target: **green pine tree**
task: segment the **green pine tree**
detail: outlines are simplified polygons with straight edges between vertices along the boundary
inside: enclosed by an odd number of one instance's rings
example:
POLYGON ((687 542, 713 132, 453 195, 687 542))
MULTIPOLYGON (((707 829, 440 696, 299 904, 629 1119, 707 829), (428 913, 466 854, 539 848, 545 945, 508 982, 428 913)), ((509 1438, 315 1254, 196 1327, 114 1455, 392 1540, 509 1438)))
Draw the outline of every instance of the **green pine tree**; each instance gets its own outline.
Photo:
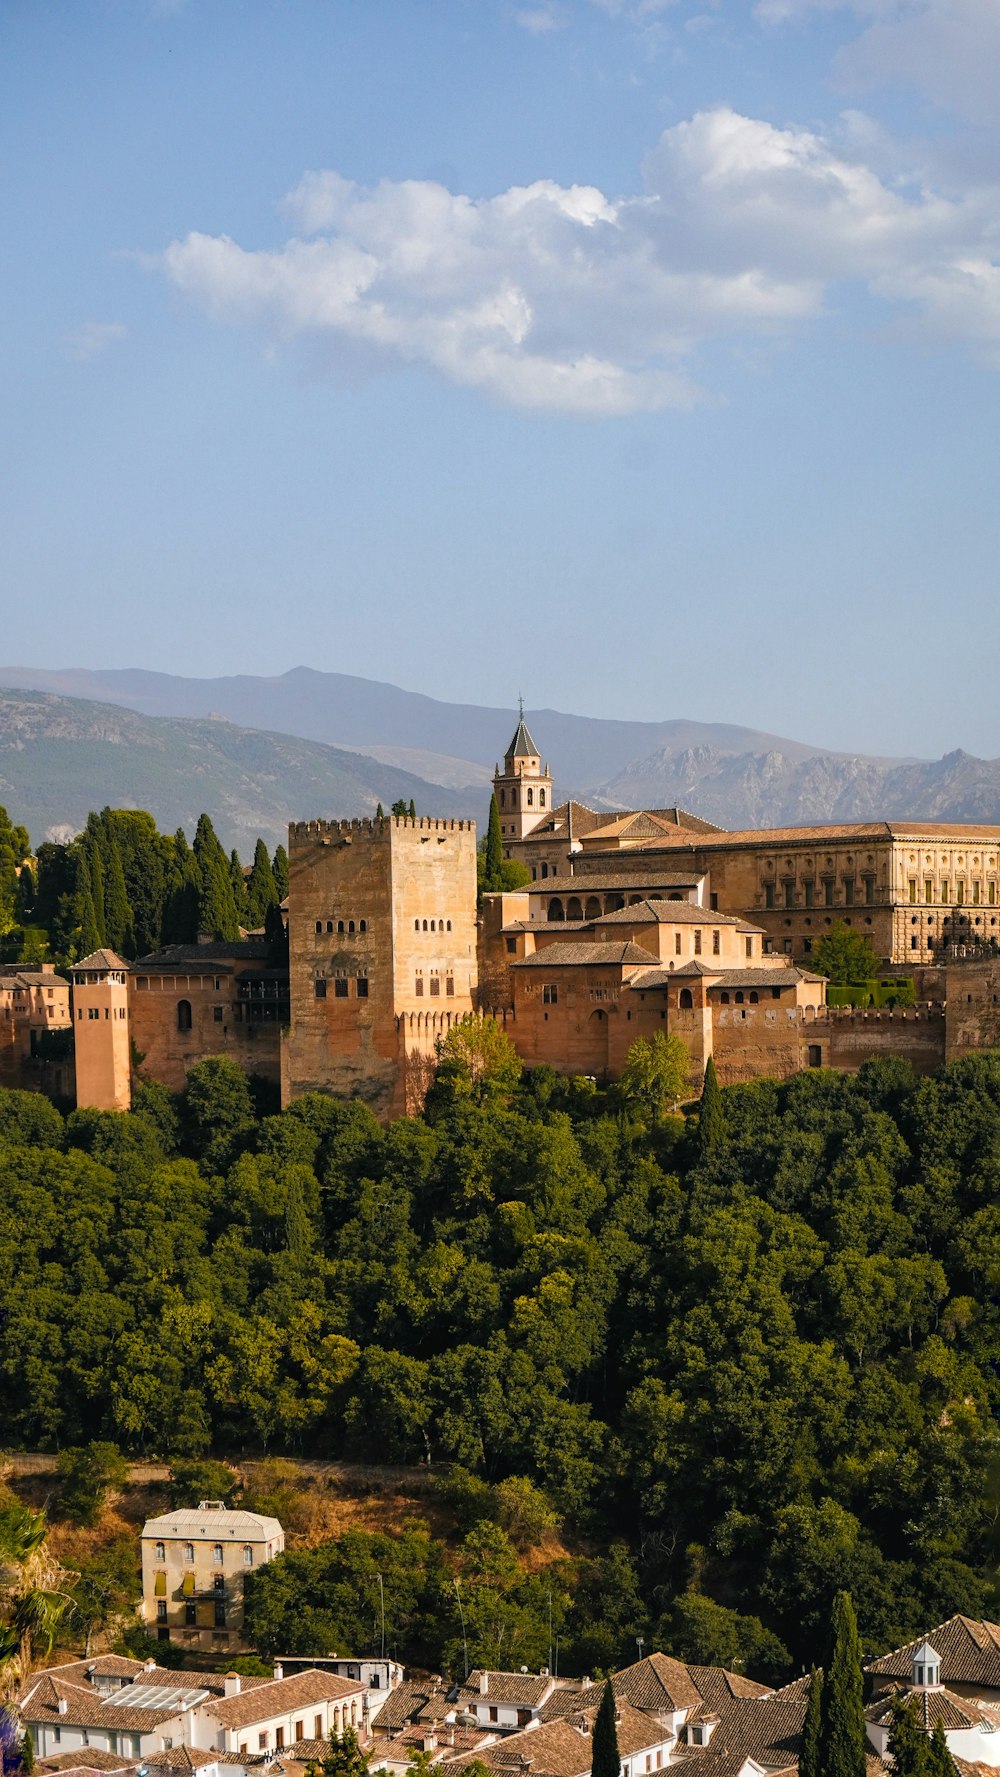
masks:
POLYGON ((285 1243, 288 1254, 300 1268, 304 1268, 311 1258, 314 1246, 313 1231, 306 1210, 301 1181, 295 1169, 290 1169, 285 1211, 285 1243))
POLYGON ((172 856, 169 864, 161 942, 165 944, 191 943, 196 940, 198 932, 198 912, 201 890, 200 871, 182 828, 177 830, 172 843, 172 856))
POLYGON ((831 1651, 824 1669, 822 1705, 820 1777, 866 1777, 866 1730, 864 1714, 861 1651, 855 1614, 850 1595, 840 1590, 834 1598, 831 1623, 831 1651))
POLYGON ((918 1717, 916 1699, 908 1697, 896 1696, 891 1701, 892 1725, 888 1739, 888 1750, 891 1756, 894 1777, 925 1777, 930 1749, 929 1740, 918 1717))
POLYGON ((289 867, 287 854, 285 849, 280 843, 276 848, 273 859, 272 867, 276 893, 279 904, 287 897, 289 889, 289 867))
POLYGON ((29 922, 34 911, 37 888, 34 872, 30 863, 25 861, 18 874, 18 884, 15 911, 16 921, 22 925, 29 922))
POLYGON ((104 926, 108 945, 121 955, 129 955, 133 947, 131 910, 126 887, 122 858, 118 844, 113 840, 107 850, 107 867, 104 879, 104 926))
POLYGON ((621 1762, 616 1731, 616 1700, 610 1679, 605 1682, 604 1692, 594 1723, 591 1745, 591 1777, 621 1777, 621 1762))
POLYGON ((414 800, 411 798, 408 811, 410 819, 416 819, 416 812, 414 800))
POLYGON ((700 1155, 705 1156, 718 1146, 725 1134, 725 1113, 713 1058, 710 1054, 706 1064, 699 1110, 698 1141, 700 1155))
POLYGON ((956 1766, 952 1755, 948 1747, 943 1725, 939 1717, 928 1744, 925 1769, 926 1777, 956 1777, 956 1766))
POLYGON ((200 886, 197 920, 197 934, 209 934, 217 940, 232 941, 238 937, 238 921, 228 860, 216 835, 209 816, 204 813, 199 817, 193 848, 194 858, 198 866, 200 886))
POLYGON ((271 860, 263 840, 258 838, 255 850, 253 865, 247 885, 247 921, 249 929, 257 930, 265 926, 267 914, 270 907, 277 904, 278 898, 271 860))
POLYGON ((383 821, 385 817, 382 803, 379 801, 377 805, 376 814, 375 818, 380 821, 383 821))
POLYGON ((500 818, 496 794, 492 794, 491 799, 485 849, 483 880, 483 890, 487 893, 499 892, 502 887, 503 851, 500 818))
POLYGON ((799 1777, 820 1777, 822 1673, 814 1666, 811 1670, 809 1683, 807 1709, 803 1727, 799 1763, 799 1777))

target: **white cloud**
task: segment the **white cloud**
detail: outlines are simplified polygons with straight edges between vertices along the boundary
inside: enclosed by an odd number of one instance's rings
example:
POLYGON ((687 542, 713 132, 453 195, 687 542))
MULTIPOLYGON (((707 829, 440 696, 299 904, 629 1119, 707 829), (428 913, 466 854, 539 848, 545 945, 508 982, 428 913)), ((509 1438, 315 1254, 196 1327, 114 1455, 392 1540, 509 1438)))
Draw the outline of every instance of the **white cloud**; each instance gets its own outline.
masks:
POLYGON ((844 10, 855 14, 862 26, 859 36, 843 47, 836 58, 835 71, 839 83, 858 91, 906 82, 927 95, 932 102, 976 123, 994 125, 1000 76, 1000 7, 995 0, 758 0, 756 12, 765 22, 783 23, 816 11, 844 10))
POLYGON ((101 354, 117 341, 125 337, 127 330, 123 322, 101 322, 89 320, 79 329, 66 336, 65 343, 72 357, 79 361, 86 361, 101 354))
POLYGON ((515 13, 515 23, 521 28, 534 35, 546 35, 563 29, 569 22, 565 7, 557 4, 545 4, 521 9, 515 13))
MULTIPOLYGON (((895 185, 872 170, 860 154, 801 128, 784 129, 720 106, 668 129, 646 159, 642 195, 612 198, 591 186, 563 186, 544 180, 478 200, 429 181, 385 181, 367 190, 331 171, 308 173, 284 202, 295 233, 281 248, 247 250, 229 238, 194 233, 170 245, 158 262, 175 286, 218 318, 258 328, 274 341, 324 343, 331 358, 421 365, 501 403, 573 414, 614 415, 688 405, 699 396, 685 363, 702 342, 782 334, 822 314, 834 285, 858 284, 924 328, 995 351, 1000 345, 1000 298, 995 190, 974 191, 961 199, 895 185)), ((865 139, 850 119, 843 140, 865 139)))

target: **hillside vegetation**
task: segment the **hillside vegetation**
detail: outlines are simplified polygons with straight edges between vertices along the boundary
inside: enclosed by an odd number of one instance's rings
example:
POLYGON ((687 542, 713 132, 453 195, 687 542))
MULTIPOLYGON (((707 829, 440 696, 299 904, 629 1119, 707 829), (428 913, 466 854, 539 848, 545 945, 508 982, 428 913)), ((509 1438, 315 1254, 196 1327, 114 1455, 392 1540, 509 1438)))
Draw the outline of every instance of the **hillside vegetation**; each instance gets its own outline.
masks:
MULTIPOLYGON (((194 1068, 183 1101, 144 1085, 129 1116, 78 1111, 65 1120, 40 1097, 0 1096, 0 1412, 8 1444, 50 1449, 104 1437, 129 1452, 178 1456, 258 1450, 453 1470, 450 1508, 465 1527, 458 1558, 536 1655, 549 1604, 566 1637, 566 1660, 604 1664, 582 1640, 584 1613, 630 1646, 645 1629, 693 1657, 756 1656, 775 1672, 816 1655, 834 1590, 851 1590, 868 1648, 895 1645, 956 1610, 982 1615, 995 1596, 1000 1479, 995 1431, 1000 1345, 1000 1056, 978 1055, 919 1082, 903 1064, 867 1063, 856 1078, 822 1072, 729 1089, 688 1120, 657 1121, 657 1107, 497 1060, 475 1083, 457 1048, 445 1059, 424 1116, 380 1127, 362 1105, 313 1096, 267 1115, 238 1071, 220 1060, 194 1068), (577 1555, 526 1573, 492 1489, 511 1484, 577 1555)), ((413 1529, 418 1541, 376 1559, 406 1567, 412 1646, 441 1657, 457 1630, 452 1571, 431 1531, 413 1529)), ((329 1593, 348 1555, 331 1551, 260 1581, 260 1644, 280 1644, 329 1593)))

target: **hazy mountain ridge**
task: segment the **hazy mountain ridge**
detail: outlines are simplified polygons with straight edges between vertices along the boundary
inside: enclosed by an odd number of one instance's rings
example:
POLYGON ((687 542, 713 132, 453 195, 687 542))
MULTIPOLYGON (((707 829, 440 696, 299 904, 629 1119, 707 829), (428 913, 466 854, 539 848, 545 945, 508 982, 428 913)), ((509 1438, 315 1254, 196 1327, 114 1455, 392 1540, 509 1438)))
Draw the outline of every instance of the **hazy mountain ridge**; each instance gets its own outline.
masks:
MULTIPOLYGON (((195 679, 131 669, 107 672, 0 669, 0 686, 19 677, 40 689, 0 693, 0 800, 24 804, 19 816, 33 832, 84 817, 89 806, 115 800, 151 807, 163 825, 189 824, 204 805, 232 844, 245 845, 250 834, 279 835, 290 817, 364 814, 403 795, 428 812, 486 817, 488 771, 511 737, 514 711, 443 702, 376 681, 299 667, 280 676, 195 679), (7 748, 41 744, 42 709, 48 757, 14 771, 7 761, 7 748), (63 739, 71 756, 57 759, 52 751, 63 739)), ((727 828, 907 817, 959 821, 1000 821, 1000 764, 957 750, 935 762, 839 753, 734 725, 673 719, 659 723, 607 720, 543 710, 525 711, 529 725, 555 776, 557 798, 571 794, 597 808, 681 805, 727 828)))
POLYGON ((484 791, 455 792, 367 757, 280 734, 241 728, 221 720, 150 718, 124 708, 34 692, 0 691, 0 799, 15 820, 25 823, 36 844, 54 829, 81 828, 90 809, 106 805, 147 808, 165 832, 183 826, 191 836, 200 811, 208 811, 224 845, 250 858, 258 833, 272 846, 286 840, 289 820, 372 815, 379 800, 387 810, 396 798, 414 799, 419 812, 448 816, 483 816, 484 791))
POLYGON ((958 749, 936 762, 909 762, 893 765, 864 756, 850 757, 819 753, 798 762, 779 751, 733 754, 718 748, 702 747, 677 751, 665 747, 600 786, 601 801, 624 807, 679 805, 730 828, 886 819, 999 822, 1000 818, 1000 760, 984 761, 958 749))

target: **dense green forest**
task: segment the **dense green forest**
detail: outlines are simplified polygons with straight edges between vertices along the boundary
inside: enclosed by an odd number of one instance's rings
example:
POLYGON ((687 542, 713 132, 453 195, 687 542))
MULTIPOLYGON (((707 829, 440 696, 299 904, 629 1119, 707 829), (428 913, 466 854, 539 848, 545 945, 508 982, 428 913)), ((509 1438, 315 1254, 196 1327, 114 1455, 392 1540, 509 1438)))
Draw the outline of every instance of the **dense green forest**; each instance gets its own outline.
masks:
POLYGON ((32 964, 51 958, 65 965, 107 945, 128 959, 147 954, 166 944, 192 942, 202 933, 233 941, 240 929, 265 931, 278 944, 282 925, 276 909, 288 891, 288 861, 281 845, 272 858, 259 838, 249 874, 235 851, 227 857, 206 814, 200 815, 192 845, 181 828, 173 836, 159 833, 152 815, 140 809, 91 811, 81 835, 67 844, 45 841, 32 856, 27 831, 14 825, 0 806, 0 941, 5 961, 32 964))
MULTIPOLYGON (((824 1072, 710 1092, 700 1116, 662 1119, 641 1094, 603 1094, 542 1069, 519 1075, 501 1053, 474 1079, 458 1050, 442 1066, 423 1117, 380 1127, 361 1103, 309 1096, 277 1115, 225 1060, 196 1066, 182 1101, 144 1085, 129 1116, 78 1110, 66 1119, 33 1094, 0 1094, 0 1419, 7 1444, 55 1448, 102 1436, 128 1451, 194 1456, 261 1449, 447 1468, 482 1585, 497 1585, 512 1543, 496 1508, 496 1487, 519 1477, 590 1561, 574 1583, 589 1600, 587 1620, 672 1635, 703 1653, 754 1645, 777 1671, 785 1645, 798 1665, 816 1654, 834 1589, 851 1590, 867 1648, 892 1646, 957 1610, 980 1615, 995 1598, 1000 1483, 994 1418, 1000 1385, 1000 1055, 978 1055, 918 1081, 902 1063, 868 1062, 856 1077, 824 1072)), ((313 1552, 259 1577, 262 1644, 284 1644, 334 1584, 313 1552), (295 1562, 310 1564, 283 1617, 280 1590, 295 1562)), ((415 1646, 440 1605, 441 1553, 428 1538, 380 1560, 409 1574, 415 1646)), ((586 1659, 574 1586, 548 1575, 556 1624, 576 1611, 578 1659, 586 1659)), ((548 1609, 534 1599, 532 1654, 548 1609)))

